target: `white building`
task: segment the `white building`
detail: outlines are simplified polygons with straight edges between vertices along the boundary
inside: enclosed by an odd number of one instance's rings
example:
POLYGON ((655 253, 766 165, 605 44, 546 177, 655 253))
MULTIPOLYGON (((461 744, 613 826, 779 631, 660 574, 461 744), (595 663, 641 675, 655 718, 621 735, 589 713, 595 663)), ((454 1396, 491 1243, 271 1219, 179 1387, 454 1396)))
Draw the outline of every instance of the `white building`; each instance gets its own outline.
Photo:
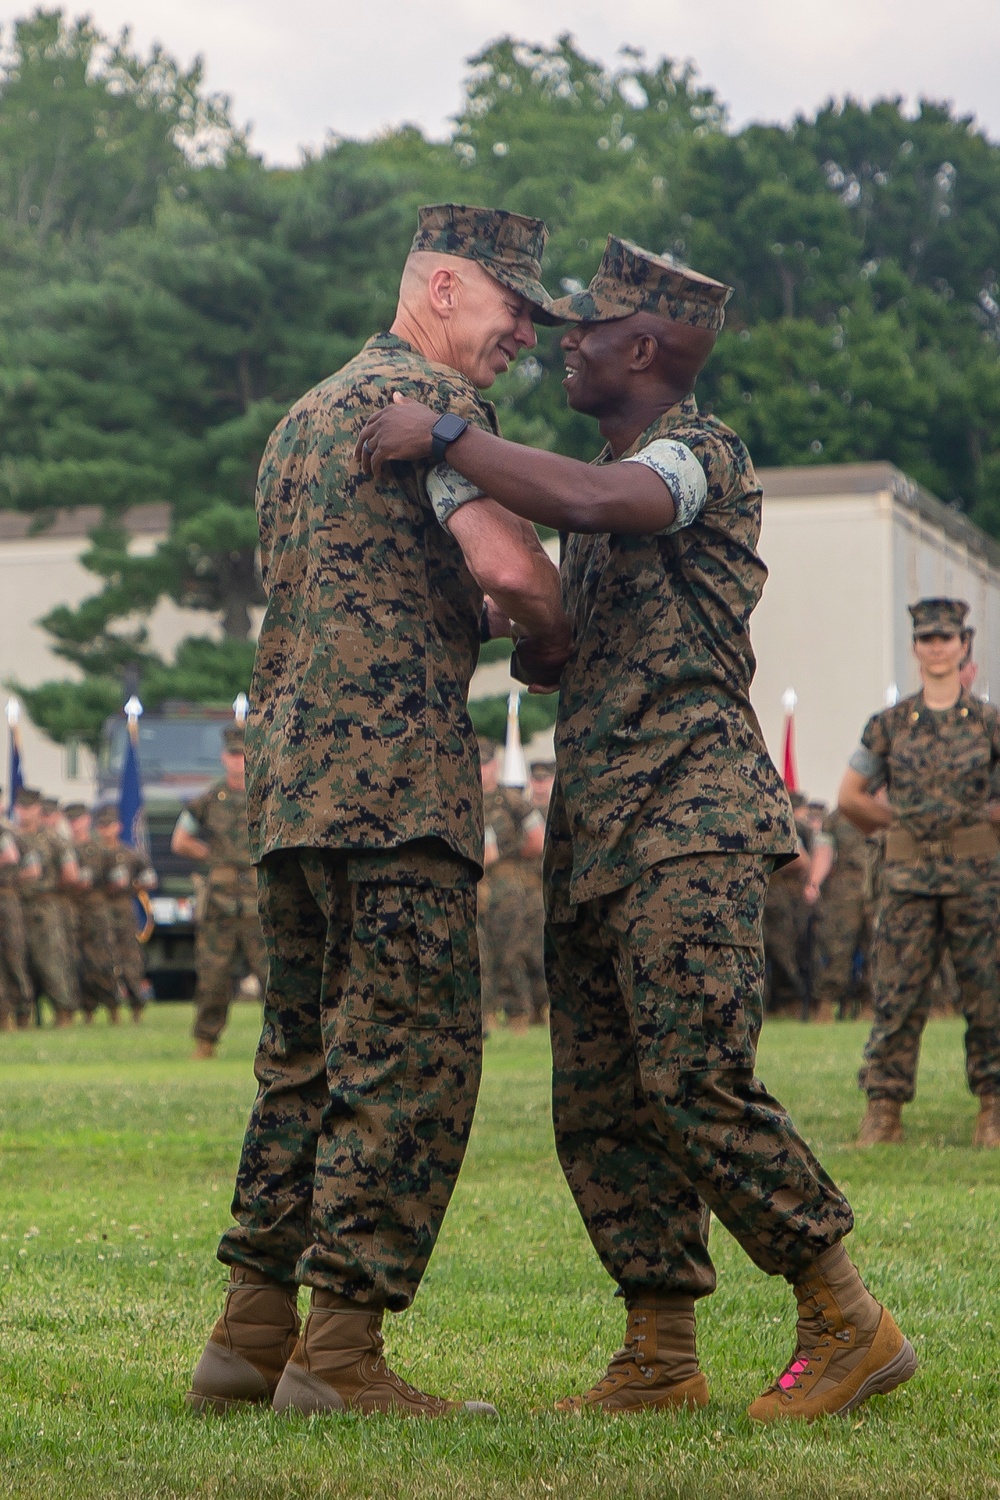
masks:
POLYGON ((773 758, 781 766, 784 720, 781 697, 789 687, 796 693, 795 740, 800 784, 812 795, 831 801, 867 718, 886 704, 888 693, 913 693, 920 684, 911 648, 911 620, 906 607, 921 597, 948 596, 967 600, 976 634, 974 656, 979 668, 976 692, 1000 697, 1000 544, 886 462, 760 470, 764 499, 760 552, 771 573, 751 627, 758 664, 752 697, 773 758))
MULTIPOLYGON (((831 801, 866 718, 885 704, 887 691, 913 692, 917 685, 906 605, 921 597, 944 594, 967 599, 976 631, 977 690, 1000 698, 1000 545, 885 462, 761 470, 765 496, 760 551, 771 572, 751 629, 758 665, 752 696, 772 755, 780 766, 784 723, 781 696, 791 687, 798 697, 795 728, 799 779, 810 793, 831 801)), ((57 514, 48 526, 32 533, 30 517, 0 512, 0 684, 14 679, 27 686, 76 673, 51 650, 50 639, 37 621, 58 604, 77 605, 101 585, 80 563, 99 513, 84 508, 57 514)), ((93 770, 89 755, 55 746, 26 721, 22 729, 26 773, 31 783, 65 799, 90 794, 93 770)), ((186 635, 218 635, 215 616, 161 602, 148 623, 152 649, 168 658, 186 635)), ((160 504, 136 507, 124 518, 134 554, 150 554, 167 532, 167 507, 160 504)), ((474 699, 507 692, 511 684, 504 662, 479 669, 471 687, 474 699)), ((540 736, 529 752, 543 755, 551 741, 540 736)))
MULTIPOLYGON (((83 599, 100 591, 101 580, 80 562, 89 544, 88 535, 101 518, 96 506, 57 511, 46 525, 34 532, 32 516, 0 511, 0 704, 9 699, 11 680, 30 688, 50 679, 77 678, 82 674, 52 651, 51 638, 37 622, 58 605, 78 606, 83 599)), ((55 745, 22 714, 21 738, 26 781, 63 800, 88 799, 95 783, 93 761, 88 751, 55 745)), ((162 600, 147 623, 153 649, 169 658, 179 642, 190 635, 213 635, 219 632, 214 614, 184 609, 162 600)), ((150 555, 168 532, 168 507, 162 503, 135 507, 123 517, 133 555, 150 555)), ((0 767, 0 783, 7 787, 7 757, 5 744, 0 767)))

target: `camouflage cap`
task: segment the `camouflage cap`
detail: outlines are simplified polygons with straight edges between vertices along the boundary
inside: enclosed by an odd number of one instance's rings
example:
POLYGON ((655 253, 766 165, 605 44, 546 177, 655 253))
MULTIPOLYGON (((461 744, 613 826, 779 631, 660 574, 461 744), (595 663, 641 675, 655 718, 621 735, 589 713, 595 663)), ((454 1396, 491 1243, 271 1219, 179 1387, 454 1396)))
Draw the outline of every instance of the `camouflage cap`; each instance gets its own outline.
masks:
POLYGON ((480 761, 485 764, 492 760, 500 747, 498 742, 490 737, 483 735, 477 736, 480 761))
POLYGON ((105 804, 97 809, 93 816, 94 826, 101 827, 120 822, 119 811, 116 804, 105 804))
POLYGON ((89 814, 90 810, 86 805, 80 802, 75 802, 63 806, 63 814, 68 820, 72 821, 89 814))
POLYGON ((552 310, 558 317, 589 322, 601 322, 625 318, 639 312, 648 312, 666 319, 712 330, 721 329, 724 321, 724 306, 732 294, 732 288, 670 260, 647 251, 629 241, 609 235, 607 245, 599 268, 588 288, 555 301, 552 310))
POLYGON ((543 221, 500 209, 454 204, 425 205, 418 210, 418 228, 411 246, 411 253, 425 251, 451 255, 476 261, 504 286, 526 298, 532 307, 532 320, 538 323, 552 325, 562 320, 552 314, 553 300, 541 281, 541 261, 548 232, 543 221))
POLYGON ((789 792, 789 798, 794 811, 799 811, 806 808, 808 801, 807 795, 803 792, 796 790, 789 792))
POLYGON ((226 753, 239 754, 245 754, 245 734, 244 727, 239 724, 227 725, 223 733, 223 749, 226 753))
POLYGON ((962 635, 966 633, 965 621, 970 607, 965 601, 942 597, 921 599, 908 607, 913 623, 913 638, 918 639, 933 635, 962 635))
POLYGON ((21 785, 17 790, 15 798, 15 805, 19 807, 26 807, 42 806, 42 795, 38 790, 21 785))

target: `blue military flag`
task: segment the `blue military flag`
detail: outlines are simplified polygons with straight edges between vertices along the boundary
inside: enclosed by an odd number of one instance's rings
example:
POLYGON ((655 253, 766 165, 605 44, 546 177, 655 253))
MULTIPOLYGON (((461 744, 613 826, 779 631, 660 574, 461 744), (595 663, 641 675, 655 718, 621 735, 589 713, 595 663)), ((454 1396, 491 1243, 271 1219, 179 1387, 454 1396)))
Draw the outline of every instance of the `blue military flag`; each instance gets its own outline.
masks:
POLYGON ((134 695, 124 707, 129 722, 126 749, 120 781, 118 809, 122 841, 130 847, 145 850, 147 844, 144 817, 144 803, 138 747, 138 720, 143 711, 141 703, 134 695))
POLYGON ((12 817, 17 793, 23 784, 23 776, 19 722, 20 718, 20 705, 17 699, 9 699, 6 712, 9 729, 9 775, 8 779, 9 795, 8 813, 12 817))

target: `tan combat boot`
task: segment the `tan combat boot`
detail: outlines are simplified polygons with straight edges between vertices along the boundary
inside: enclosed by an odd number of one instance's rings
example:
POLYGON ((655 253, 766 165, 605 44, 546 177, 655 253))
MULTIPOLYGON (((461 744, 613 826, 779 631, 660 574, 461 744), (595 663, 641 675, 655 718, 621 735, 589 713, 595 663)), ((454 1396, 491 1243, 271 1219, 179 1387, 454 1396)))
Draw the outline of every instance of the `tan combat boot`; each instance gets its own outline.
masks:
POLYGON ((905 1139, 901 1118, 902 1105, 900 1101, 886 1098, 869 1098, 865 1115, 862 1122, 856 1144, 861 1147, 879 1144, 901 1144, 905 1139))
POLYGON ((749 1406, 748 1416, 763 1423, 789 1418, 810 1421, 822 1415, 844 1415, 875 1394, 885 1394, 911 1378, 918 1366, 915 1352, 888 1312, 871 1296, 841 1244, 823 1253, 808 1275, 794 1288, 799 1310, 795 1355, 778 1380, 749 1406))
POLYGON ((412 1417, 440 1417, 464 1411, 493 1416, 496 1409, 487 1403, 450 1401, 427 1395, 402 1380, 385 1363, 381 1330, 382 1314, 329 1292, 313 1289, 309 1315, 275 1392, 272 1404, 276 1412, 297 1412, 306 1415, 352 1411, 365 1414, 380 1413, 412 1417))
POLYGON ((613 1355, 605 1375, 583 1395, 564 1398, 555 1404, 558 1412, 577 1414, 591 1409, 612 1414, 704 1407, 709 1399, 708 1383, 699 1368, 696 1354, 694 1298, 679 1295, 639 1298, 629 1305, 624 1346, 613 1355))
POLYGON ((975 1124, 972 1142, 973 1146, 988 1148, 1000 1148, 1000 1095, 980 1095, 980 1111, 975 1124))
POLYGON ((192 1055, 192 1060, 205 1060, 214 1058, 216 1055, 216 1043, 207 1039, 196 1038, 195 1045, 192 1055))
POLYGON ((197 1411, 222 1413, 246 1403, 269 1403, 300 1332, 296 1284, 278 1283, 252 1268, 232 1267, 224 1311, 213 1330, 192 1379, 192 1387, 185 1398, 189 1407, 197 1411))

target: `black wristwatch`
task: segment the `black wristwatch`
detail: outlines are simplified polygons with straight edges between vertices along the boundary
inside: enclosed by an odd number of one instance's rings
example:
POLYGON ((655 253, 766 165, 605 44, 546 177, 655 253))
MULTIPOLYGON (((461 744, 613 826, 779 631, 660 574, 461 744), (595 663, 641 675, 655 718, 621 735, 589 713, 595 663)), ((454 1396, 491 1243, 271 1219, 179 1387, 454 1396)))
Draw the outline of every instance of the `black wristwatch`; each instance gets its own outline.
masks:
POLYGON ((468 425, 468 421, 454 413, 446 413, 440 417, 434 425, 431 432, 432 442, 432 461, 435 466, 441 463, 445 458, 447 447, 464 433, 468 425))

